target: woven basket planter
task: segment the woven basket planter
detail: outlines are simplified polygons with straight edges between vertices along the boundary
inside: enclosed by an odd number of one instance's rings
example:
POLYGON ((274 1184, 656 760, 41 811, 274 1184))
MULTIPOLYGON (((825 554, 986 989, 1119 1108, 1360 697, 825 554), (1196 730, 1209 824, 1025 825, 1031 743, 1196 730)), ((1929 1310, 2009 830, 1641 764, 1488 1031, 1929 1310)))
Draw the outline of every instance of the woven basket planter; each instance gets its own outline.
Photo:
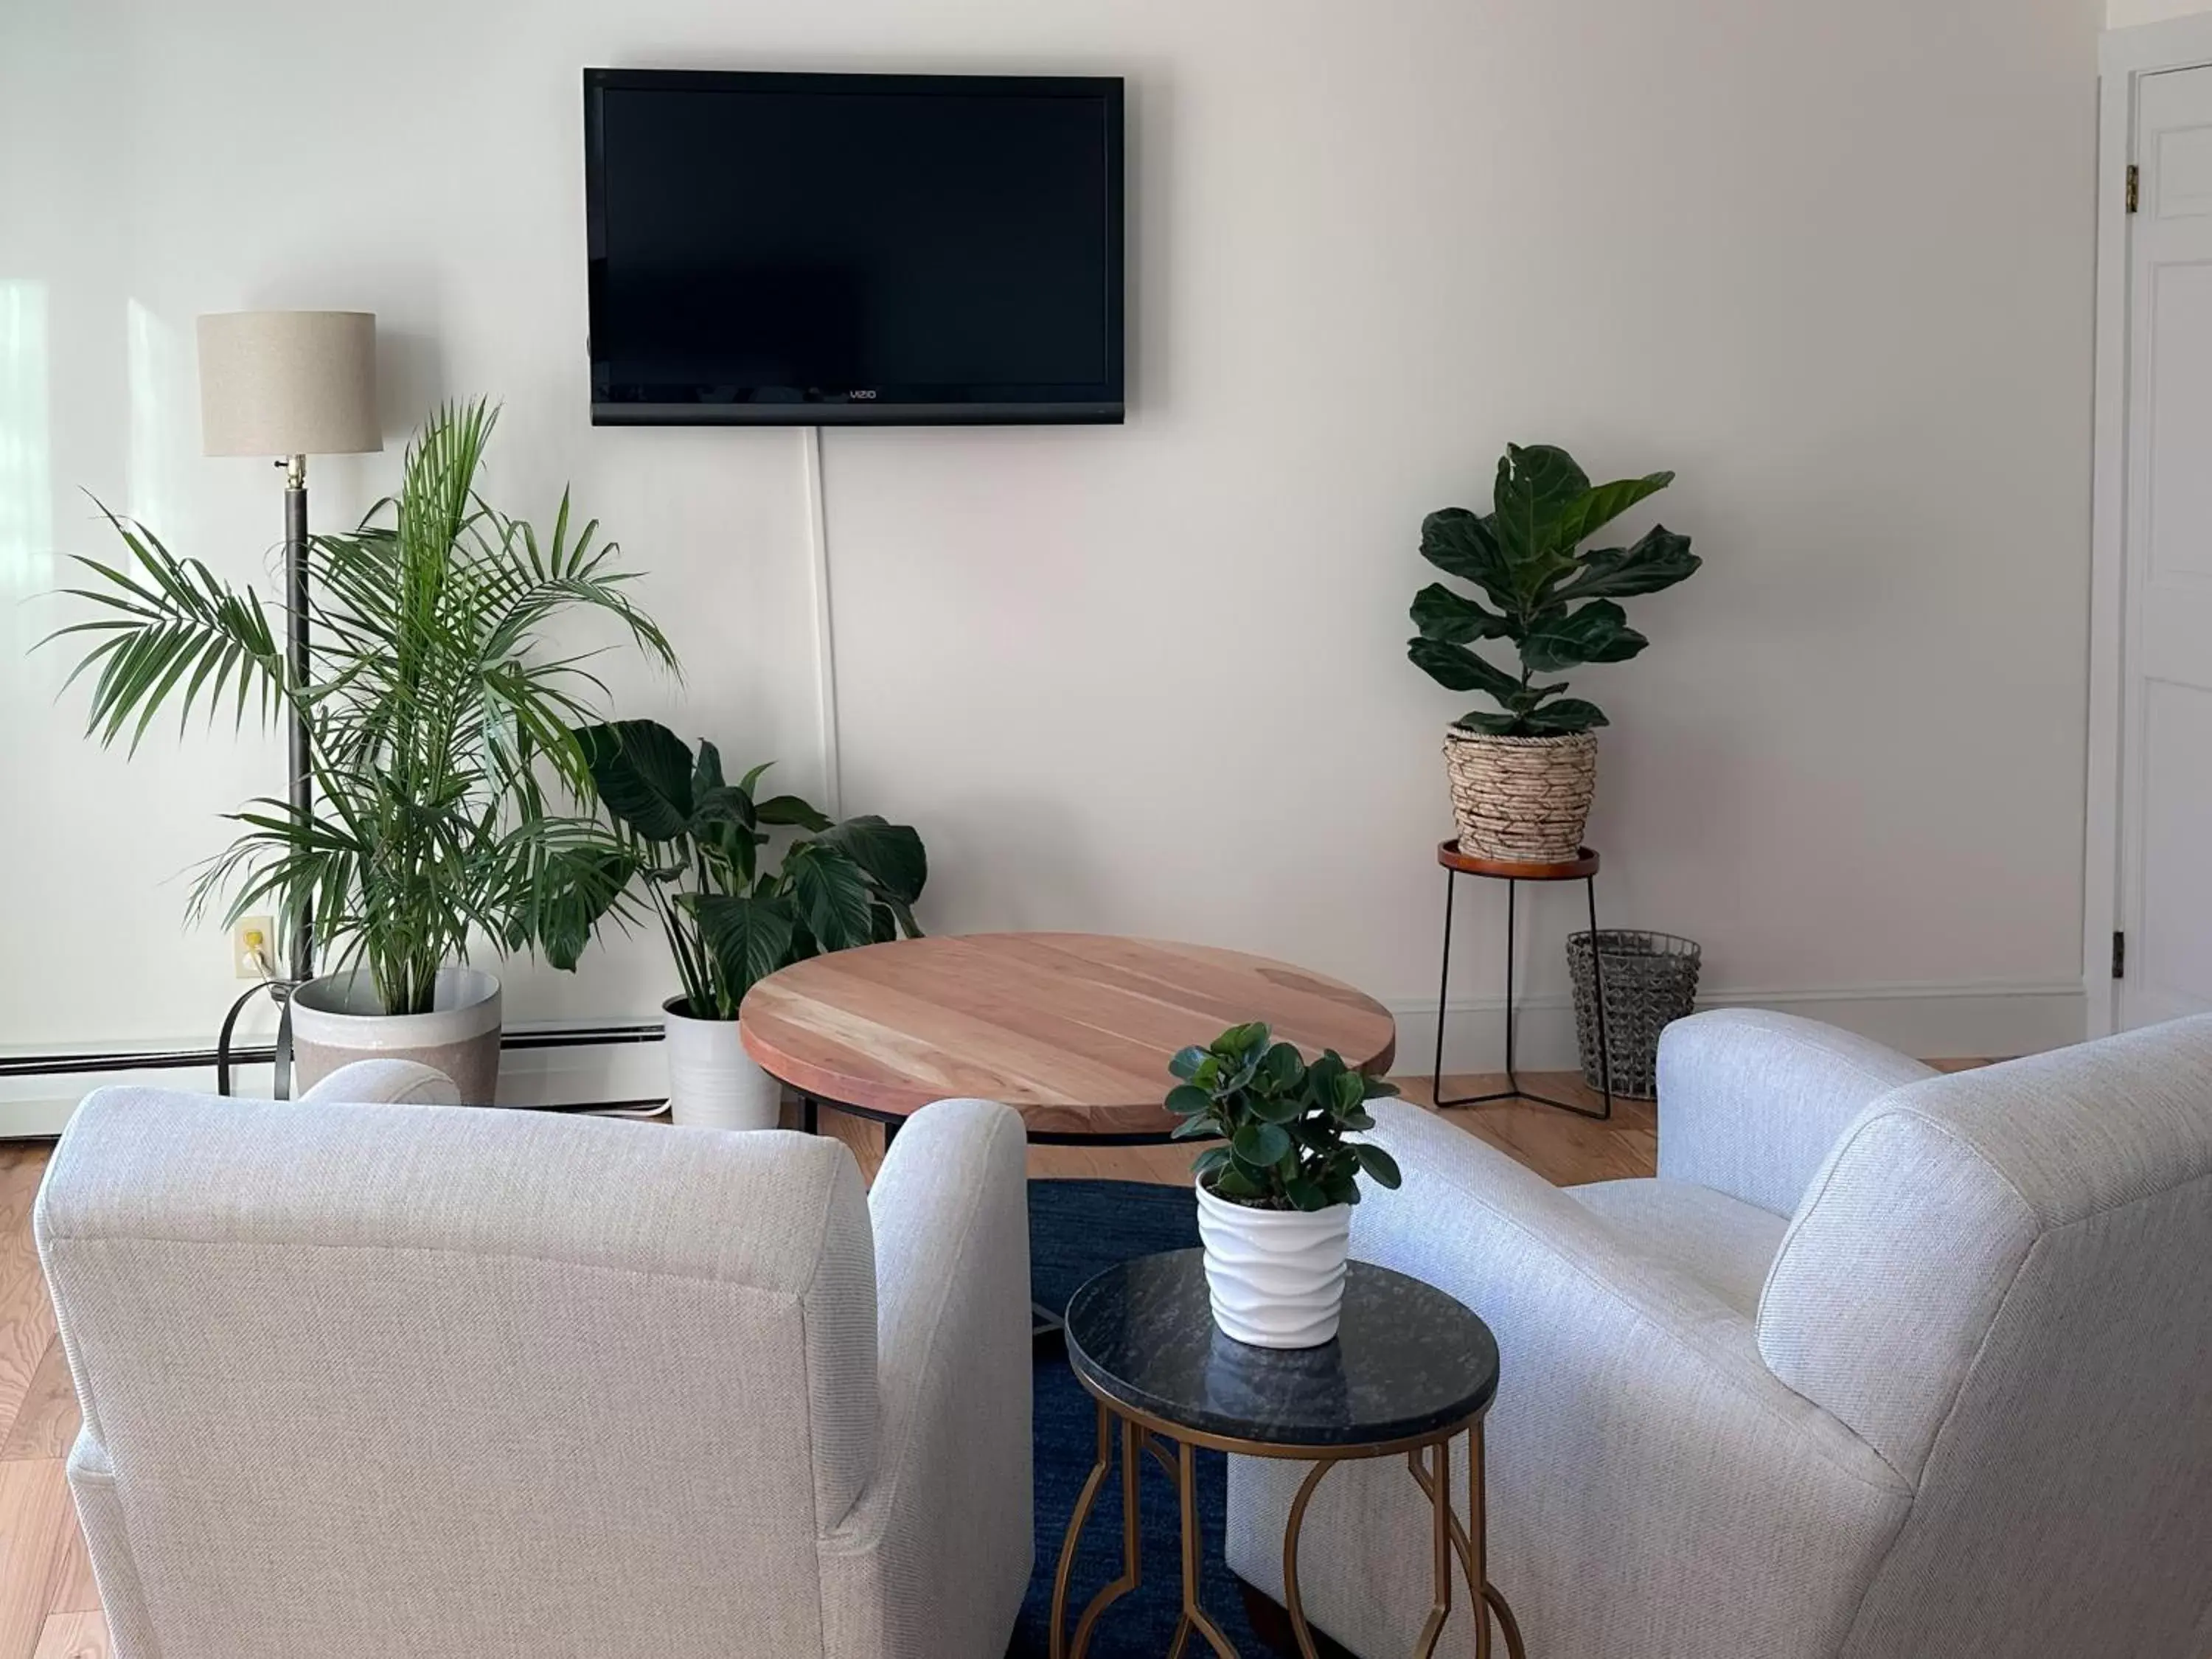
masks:
POLYGON ((1453 726, 1446 732, 1444 750, 1462 851, 1479 857, 1533 863, 1565 863, 1578 858, 1595 781, 1596 740, 1594 732, 1540 737, 1492 736, 1453 726))
POLYGON ((1609 1060, 1611 1091, 1615 1097, 1656 1099, 1656 1058, 1661 1032, 1668 1024, 1692 1013, 1701 963, 1701 946, 1686 938, 1644 931, 1604 930, 1571 933, 1567 945, 1582 1073, 1586 1085, 1594 1091, 1605 1085, 1600 1061, 1598 981, 1601 975, 1605 1054, 1609 1060))

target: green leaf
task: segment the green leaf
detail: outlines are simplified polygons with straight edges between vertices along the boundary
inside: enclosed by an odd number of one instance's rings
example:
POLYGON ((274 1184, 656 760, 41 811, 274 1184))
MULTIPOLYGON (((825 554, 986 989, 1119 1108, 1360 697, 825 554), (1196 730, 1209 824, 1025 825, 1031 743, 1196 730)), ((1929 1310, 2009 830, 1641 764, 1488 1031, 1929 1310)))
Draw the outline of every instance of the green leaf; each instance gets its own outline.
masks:
POLYGON ((1559 528, 1562 517, 1589 491, 1589 480, 1566 452, 1553 446, 1509 446, 1498 465, 1493 494, 1492 533, 1511 576, 1511 590, 1523 599, 1532 592, 1536 572, 1560 550, 1559 528))
POLYGON ((1242 1061, 1248 1059, 1256 1062, 1269 1044, 1271 1035, 1268 1026, 1263 1023, 1253 1022, 1229 1027, 1212 1044, 1214 1054, 1242 1061))
POLYGON ((799 827, 811 833, 825 832, 833 827, 833 821, 802 799, 794 795, 784 794, 758 803, 755 810, 758 821, 763 823, 799 827))
POLYGON ((1563 735, 1591 730, 1608 724, 1607 718, 1596 706, 1583 699, 1563 698, 1539 708, 1522 718, 1518 727, 1528 735, 1563 735))
POLYGON ((1419 553, 1439 569, 1479 586, 1501 609, 1511 609, 1514 591, 1510 568, 1495 535, 1492 521, 1462 507, 1449 507, 1430 514, 1423 521, 1419 553))
POLYGON ((650 842, 673 842, 689 831, 693 811, 693 756, 679 738, 659 723, 639 719, 587 726, 573 732, 600 799, 617 822, 650 842))
POLYGON ((1672 471, 1662 471, 1639 478, 1620 480, 1588 489, 1560 512, 1554 531, 1559 546, 1569 550, 1630 507, 1670 485, 1675 477, 1672 471))
POLYGON ((1352 1149, 1362 1170, 1384 1188, 1395 1189, 1400 1187, 1402 1177, 1398 1166, 1389 1154, 1379 1146, 1360 1141, 1352 1145, 1352 1149))
POLYGON ((878 815, 863 815, 834 825, 822 834, 822 842, 844 854, 890 896, 908 906, 918 901, 927 880, 928 861, 921 837, 911 826, 891 824, 878 815))
POLYGON ((1516 716, 1525 714, 1547 699, 1569 690, 1569 682, 1558 681, 1547 684, 1532 684, 1524 687, 1506 702, 1507 710, 1516 716))
POLYGON ((1257 1175, 1249 1173, 1232 1158, 1212 1175, 1212 1188, 1220 1196, 1235 1200, 1252 1200, 1263 1196, 1266 1190, 1264 1180, 1257 1175))
POLYGON ((526 927, 526 942, 534 943, 554 969, 573 971, 597 924, 616 904, 637 869, 635 861, 622 848, 609 846, 562 851, 547 860, 532 884, 533 908, 526 927))
POLYGON ((692 903, 703 941, 714 957, 733 1000, 740 1002, 754 983, 789 963, 794 939, 794 919, 785 902, 779 898, 708 894, 696 896, 692 903))
POLYGON ((1205 1091, 1187 1083, 1177 1085, 1168 1092, 1164 1103, 1167 1109, 1180 1115, 1187 1116, 1211 1110, 1213 1103, 1212 1097, 1205 1091))
POLYGON ((1210 1117, 1192 1116, 1186 1118, 1176 1125, 1170 1133, 1170 1139, 1185 1139, 1218 1135, 1220 1130, 1210 1117))
POLYGON ((1588 663, 1623 661, 1640 653, 1650 643, 1644 635, 1627 626, 1624 611, 1612 600, 1593 600, 1573 611, 1551 610, 1540 617, 1521 645, 1524 664, 1535 672, 1555 672, 1588 663))
POLYGON ((809 843, 793 848, 782 867, 801 920, 824 951, 845 950, 873 942, 872 908, 867 880, 858 865, 823 843, 809 843))
POLYGON ((1480 710, 1473 710, 1462 714, 1454 723, 1456 726, 1488 735, 1499 736, 1525 733, 1525 720, 1511 714, 1480 710))
POLYGON ((1279 1094, 1266 1093, 1255 1095, 1248 1101, 1247 1109, 1252 1116, 1261 1121, 1279 1124, 1289 1124, 1300 1116, 1304 1109, 1300 1093, 1279 1094))
POLYGON ((1480 640, 1508 636, 1510 626, 1507 619, 1435 582, 1419 589, 1410 609, 1410 616, 1423 639, 1461 644, 1480 640))
POLYGON ((726 787, 719 752, 714 744, 702 739, 700 744, 692 780, 692 791, 695 802, 706 797, 710 792, 726 787))
POLYGON ((1193 1079, 1207 1056, 1207 1049, 1193 1044, 1178 1050, 1169 1061, 1167 1069, 1171 1075, 1187 1080, 1193 1079))
POLYGON ((1517 693, 1521 686, 1518 678, 1494 666, 1464 645, 1417 637, 1407 643, 1407 658, 1439 684, 1457 691, 1482 691, 1503 702, 1517 693))
POLYGON ((1358 1108, 1364 1097, 1364 1079, 1355 1071, 1346 1070, 1337 1073, 1334 1079, 1334 1106, 1340 1114, 1358 1108))
POLYGON ((752 801, 742 790, 726 784, 713 785, 696 792, 690 823, 695 834, 711 825, 728 824, 750 832, 755 826, 756 820, 752 801))
POLYGON ((1295 1088, 1303 1077, 1304 1067, 1301 1055, 1295 1046, 1287 1042, 1275 1042, 1267 1050, 1261 1065, 1259 1075, 1271 1089, 1280 1090, 1295 1088))
POLYGON ((1267 1122, 1247 1123, 1237 1131, 1231 1143, 1237 1157, 1244 1163, 1262 1167, 1274 1164, 1291 1151, 1292 1144, 1290 1135, 1278 1125, 1267 1122))
POLYGON ((1656 526, 1630 547, 1595 550, 1583 556, 1578 571, 1553 592, 1553 602, 1566 602, 1601 597, 1623 598, 1660 591, 1687 579, 1701 567, 1702 560, 1690 551, 1691 538, 1656 526))
POLYGON ((1192 1169, 1194 1176, 1200 1178, 1213 1175, 1228 1165, 1231 1161, 1231 1154, 1227 1147, 1213 1146, 1200 1152, 1193 1161, 1192 1169))
POLYGON ((1311 1212, 1328 1207, 1328 1201, 1326 1193, 1318 1184, 1302 1177, 1291 1177, 1285 1182, 1285 1194, 1298 1210, 1311 1212))

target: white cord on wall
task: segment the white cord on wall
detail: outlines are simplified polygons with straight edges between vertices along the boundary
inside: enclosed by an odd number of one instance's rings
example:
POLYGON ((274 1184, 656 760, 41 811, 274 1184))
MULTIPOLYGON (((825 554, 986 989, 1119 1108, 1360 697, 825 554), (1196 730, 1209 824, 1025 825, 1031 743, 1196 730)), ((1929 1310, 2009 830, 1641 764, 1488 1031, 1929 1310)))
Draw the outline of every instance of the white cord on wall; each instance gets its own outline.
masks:
POLYGON ((817 715, 823 763, 823 808, 832 819, 842 818, 842 781, 821 428, 811 426, 802 428, 817 678, 817 715))

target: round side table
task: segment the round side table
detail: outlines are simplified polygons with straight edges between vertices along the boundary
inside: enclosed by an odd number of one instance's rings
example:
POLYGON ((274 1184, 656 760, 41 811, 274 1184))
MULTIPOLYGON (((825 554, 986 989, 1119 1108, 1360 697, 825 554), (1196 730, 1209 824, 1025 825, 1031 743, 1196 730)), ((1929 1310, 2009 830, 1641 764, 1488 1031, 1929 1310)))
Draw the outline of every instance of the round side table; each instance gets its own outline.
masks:
POLYGON ((1440 1109, 1516 1099, 1547 1106, 1603 1121, 1613 1115, 1609 1045, 1606 1031, 1601 955, 1594 947, 1591 953, 1603 1109, 1598 1110, 1526 1091, 1518 1084, 1516 1058, 1514 987, 1517 887, 1522 882, 1551 883, 1579 880, 1584 883, 1593 948, 1598 941, 1594 881, 1601 862, 1599 853, 1585 846, 1575 860, 1548 863, 1496 860, 1463 852, 1454 839, 1438 843, 1437 860, 1448 872, 1431 1101, 1440 1109), (1507 1089, 1447 1100, 1442 1094, 1444 1035, 1456 882, 1461 874, 1506 881, 1508 896, 1508 923, 1506 941, 1505 1062, 1507 1089))
POLYGON ((1071 1368, 1098 1403, 1097 1455, 1071 1517, 1056 1571, 1051 1614, 1053 1659, 1082 1659, 1101 1614, 1140 1582, 1139 1486, 1142 1458, 1149 1453, 1176 1484, 1181 1519, 1182 1613, 1171 1650, 1180 1656, 1194 1633, 1225 1659, 1236 1650, 1200 1601, 1200 1531, 1196 1506, 1194 1453, 1197 1447, 1313 1463, 1290 1506, 1284 1544, 1285 1607, 1303 1656, 1316 1652, 1300 1595, 1297 1557, 1304 1513, 1321 1480, 1340 1462, 1403 1455, 1414 1486, 1431 1506, 1434 1595, 1414 1652, 1432 1655, 1451 1608, 1455 1559, 1482 1615, 1479 1651, 1489 1652, 1488 1616, 1495 1615, 1512 1659, 1523 1659, 1523 1642, 1508 1603, 1486 1579, 1483 1422, 1497 1389, 1499 1357, 1492 1334, 1477 1316, 1443 1291, 1392 1270, 1355 1261, 1349 1265, 1339 1338, 1316 1349, 1274 1351, 1236 1342, 1213 1325, 1200 1249, 1136 1258, 1095 1276, 1079 1289, 1066 1310, 1065 1331, 1071 1368), (1066 1607, 1078 1541, 1113 1464, 1117 1425, 1123 1518, 1123 1570, 1090 1600, 1067 1640, 1066 1607), (1451 1507, 1449 1442, 1462 1432, 1469 1437, 1466 1523, 1451 1507))

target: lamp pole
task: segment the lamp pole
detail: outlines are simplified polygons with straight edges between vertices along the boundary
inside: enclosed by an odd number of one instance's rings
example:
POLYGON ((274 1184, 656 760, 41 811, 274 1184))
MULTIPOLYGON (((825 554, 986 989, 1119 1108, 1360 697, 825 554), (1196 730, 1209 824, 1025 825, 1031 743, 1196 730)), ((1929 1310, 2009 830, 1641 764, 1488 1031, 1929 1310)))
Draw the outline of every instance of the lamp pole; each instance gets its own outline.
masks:
MULTIPOLYGON (((197 319, 203 449, 206 454, 275 460, 284 479, 284 592, 288 731, 288 804, 293 823, 304 830, 313 811, 311 712, 302 705, 313 682, 310 660, 307 455, 372 453, 383 447, 375 392, 374 315, 358 312, 268 310, 205 314, 197 319)), ((298 895, 283 970, 236 1000, 225 1019, 217 1046, 218 1091, 228 1093, 230 1040, 243 1007, 256 995, 268 994, 279 1006, 273 1086, 278 1099, 289 1094, 290 996, 315 975, 315 921, 311 891, 298 895)))
MULTIPOLYGON (((309 683, 309 647, 307 542, 307 501, 305 454, 295 454, 277 464, 285 468, 285 550, 287 653, 293 685, 302 692, 309 683)), ((312 796, 308 732, 304 716, 295 705, 290 708, 289 744, 289 803, 295 820, 304 829, 311 815, 312 796)), ((312 906, 304 898, 294 924, 289 957, 291 980, 302 985, 313 976, 313 943, 312 906)))

